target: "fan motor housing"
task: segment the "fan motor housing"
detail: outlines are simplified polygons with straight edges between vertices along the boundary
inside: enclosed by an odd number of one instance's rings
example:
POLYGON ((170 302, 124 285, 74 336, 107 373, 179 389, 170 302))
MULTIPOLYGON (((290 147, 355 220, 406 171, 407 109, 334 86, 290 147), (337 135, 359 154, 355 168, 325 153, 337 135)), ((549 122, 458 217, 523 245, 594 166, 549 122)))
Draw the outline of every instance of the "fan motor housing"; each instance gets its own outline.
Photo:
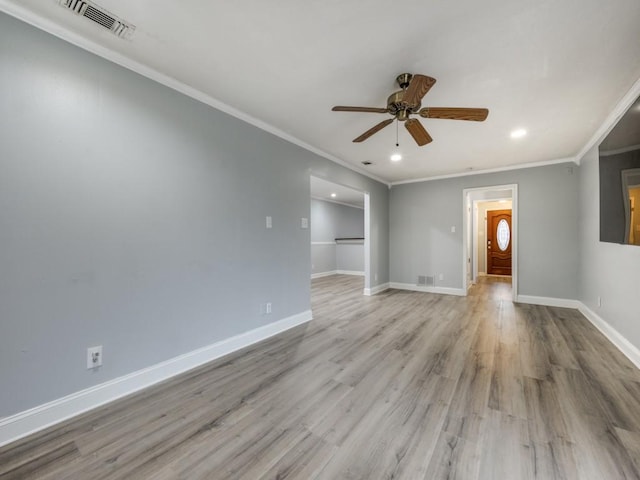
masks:
POLYGON ((397 115, 399 120, 406 120, 409 114, 418 112, 421 107, 421 103, 409 109, 403 102, 404 90, 400 90, 393 93, 388 97, 387 102, 387 108, 389 109, 389 113, 395 116, 397 115))

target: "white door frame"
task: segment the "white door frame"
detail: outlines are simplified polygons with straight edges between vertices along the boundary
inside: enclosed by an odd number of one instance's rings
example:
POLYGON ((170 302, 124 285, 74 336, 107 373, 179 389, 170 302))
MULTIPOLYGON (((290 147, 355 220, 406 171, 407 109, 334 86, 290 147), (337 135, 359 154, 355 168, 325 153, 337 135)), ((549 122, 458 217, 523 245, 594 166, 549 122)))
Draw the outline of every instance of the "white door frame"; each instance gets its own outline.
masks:
POLYGON ((364 295, 369 295, 371 288, 374 279, 372 274, 371 267, 371 209, 370 192, 359 189, 352 186, 340 183, 335 181, 331 178, 327 178, 311 173, 309 175, 309 183, 311 180, 311 176, 331 183, 348 188, 354 191, 362 193, 364 198, 364 262, 364 295))
POLYGON ((473 228, 468 228, 474 208, 469 196, 473 192, 511 190, 512 208, 512 298, 515 302, 518 294, 518 245, 519 241, 518 224, 518 184, 509 184, 507 185, 501 185, 471 188, 463 189, 463 243, 462 268, 463 290, 466 294, 470 285, 467 273, 469 258, 468 244, 473 244, 473 228), (471 203, 471 208, 468 207, 471 203), (472 241, 469 241, 470 237, 472 241))
POLYGON ((371 229, 370 208, 370 194, 367 192, 363 192, 364 196, 364 237, 365 235, 364 244, 364 287, 363 294, 366 295, 370 292, 372 283, 371 266, 370 257, 371 259, 371 237, 370 233, 371 229))

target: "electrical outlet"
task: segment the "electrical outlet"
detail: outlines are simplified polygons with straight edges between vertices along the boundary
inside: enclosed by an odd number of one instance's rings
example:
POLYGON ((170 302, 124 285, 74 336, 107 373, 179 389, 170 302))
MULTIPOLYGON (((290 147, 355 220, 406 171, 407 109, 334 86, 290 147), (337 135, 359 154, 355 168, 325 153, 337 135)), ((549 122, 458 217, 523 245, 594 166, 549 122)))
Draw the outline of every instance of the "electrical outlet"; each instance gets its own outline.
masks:
POLYGON ((266 220, 265 221, 267 230, 272 228, 272 217, 270 216, 266 216, 266 220))
POLYGON ((438 277, 439 281, 443 281, 444 279, 444 274, 442 273, 440 273, 438 277))
POLYGON ((309 223, 308 218, 301 218, 301 228, 303 229, 307 229, 309 225, 309 223))
POLYGON ((87 348, 87 369, 93 369, 102 366, 103 362, 103 357, 102 346, 95 346, 87 348))

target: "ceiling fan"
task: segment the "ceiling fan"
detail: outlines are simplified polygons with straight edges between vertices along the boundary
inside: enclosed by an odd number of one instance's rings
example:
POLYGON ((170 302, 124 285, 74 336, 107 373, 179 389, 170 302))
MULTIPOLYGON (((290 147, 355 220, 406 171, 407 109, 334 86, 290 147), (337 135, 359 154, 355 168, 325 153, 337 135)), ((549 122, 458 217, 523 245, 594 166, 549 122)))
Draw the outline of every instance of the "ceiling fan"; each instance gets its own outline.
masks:
POLYGON ((393 118, 382 121, 352 141, 358 143, 364 141, 396 120, 404 122, 405 127, 419 146, 425 145, 431 142, 432 138, 417 118, 410 118, 411 115, 416 114, 424 118, 431 118, 476 121, 483 121, 487 118, 489 111, 484 108, 457 108, 429 107, 421 108, 421 100, 436 82, 434 78, 418 74, 402 73, 396 79, 401 89, 393 93, 387 98, 387 108, 343 106, 334 106, 331 111, 375 113, 385 113, 393 115, 393 118))

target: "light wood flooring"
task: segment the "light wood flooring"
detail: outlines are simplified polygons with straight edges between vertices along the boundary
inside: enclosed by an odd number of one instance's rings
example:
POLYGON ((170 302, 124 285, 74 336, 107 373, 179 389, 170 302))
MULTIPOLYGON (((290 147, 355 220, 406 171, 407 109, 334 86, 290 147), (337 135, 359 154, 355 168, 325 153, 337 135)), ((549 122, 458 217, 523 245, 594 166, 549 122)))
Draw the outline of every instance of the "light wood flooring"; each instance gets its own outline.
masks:
POLYGON ((599 479, 640 479, 640 372, 575 310, 512 304, 509 282, 486 278, 466 298, 392 290, 373 297, 362 297, 362 277, 334 276, 312 281, 314 321, 172 380, 0 449, 0 479, 330 479, 599 479))

